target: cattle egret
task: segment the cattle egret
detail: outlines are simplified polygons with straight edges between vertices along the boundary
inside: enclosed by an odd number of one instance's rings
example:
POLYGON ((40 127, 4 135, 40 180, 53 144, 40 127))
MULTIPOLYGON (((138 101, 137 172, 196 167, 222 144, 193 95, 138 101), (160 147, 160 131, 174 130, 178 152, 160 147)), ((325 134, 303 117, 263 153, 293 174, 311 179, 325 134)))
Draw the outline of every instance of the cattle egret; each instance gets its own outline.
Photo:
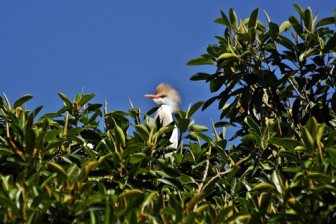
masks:
MULTIPOLYGON (((156 94, 146 94, 145 97, 152 99, 159 107, 156 112, 155 118, 159 118, 159 121, 162 126, 170 125, 173 121, 173 113, 175 113, 178 109, 178 105, 180 102, 180 97, 177 91, 168 84, 164 83, 162 83, 157 86, 156 90, 156 94)), ((178 145, 178 130, 175 124, 174 130, 173 128, 172 134, 169 140, 171 144, 168 148, 172 148, 177 149, 178 145)), ((169 154, 165 154, 165 157, 169 157, 172 153, 167 153, 169 154)))

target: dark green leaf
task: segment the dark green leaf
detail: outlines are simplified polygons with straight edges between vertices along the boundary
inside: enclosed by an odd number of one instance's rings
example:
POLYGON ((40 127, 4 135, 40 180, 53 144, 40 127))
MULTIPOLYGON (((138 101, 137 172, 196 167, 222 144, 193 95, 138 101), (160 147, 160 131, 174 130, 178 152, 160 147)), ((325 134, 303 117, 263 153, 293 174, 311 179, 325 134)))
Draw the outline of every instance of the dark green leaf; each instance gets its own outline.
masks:
POLYGON ((207 81, 211 76, 210 74, 204 73, 197 73, 193 75, 190 79, 190 80, 195 81, 203 80, 207 81))
POLYGON ((223 11, 219 12, 221 13, 221 18, 216 19, 215 22, 221 24, 226 25, 224 26, 230 27, 230 23, 229 20, 223 11))
POLYGON ((313 22, 313 17, 311 9, 308 7, 304 12, 304 21, 305 27, 308 31, 312 32, 313 30, 312 26, 313 22))
POLYGON ((259 10, 258 8, 256 9, 251 13, 248 24, 248 28, 252 28, 256 29, 257 25, 257 19, 259 10))
POLYGON ((323 26, 325 26, 329 25, 334 24, 336 23, 335 18, 336 17, 328 17, 323 19, 322 19, 316 23, 316 28, 323 26))
POLYGON ((324 49, 325 52, 329 52, 330 50, 334 50, 336 45, 336 32, 327 42, 324 49))
POLYGON ((169 186, 170 186, 177 189, 178 190, 183 190, 183 186, 181 184, 177 179, 169 178, 158 178, 157 181, 169 186))
POLYGON ((269 31, 270 35, 273 40, 276 40, 279 33, 279 29, 278 25, 272 22, 270 22, 269 25, 269 31))
POLYGON ((298 35, 302 34, 304 29, 303 28, 300 23, 300 22, 296 17, 292 16, 290 16, 289 19, 289 21, 298 35))
POLYGON ((293 4, 294 7, 296 11, 297 11, 301 18, 304 18, 304 12, 302 8, 297 4, 293 4))
POLYGON ((24 95, 14 102, 13 108, 16 108, 21 106, 26 102, 33 98, 33 96, 29 94, 25 94, 27 95, 24 95))
POLYGON ((204 103, 202 107, 202 111, 203 111, 208 107, 215 101, 218 99, 218 96, 214 96, 216 97, 213 97, 209 99, 204 103))
POLYGON ((180 118, 182 119, 179 119, 177 124, 178 128, 182 133, 187 131, 188 128, 190 123, 190 119, 180 118))
POLYGON ((71 102, 66 95, 62 93, 58 93, 59 96, 63 101, 65 105, 66 106, 71 108, 72 107, 72 103, 71 102))
POLYGON ((81 106, 83 106, 89 101, 96 96, 94 95, 96 94, 80 94, 76 96, 76 102, 81 106))
POLYGON ((231 25, 234 29, 238 29, 238 23, 237 16, 235 12, 232 8, 229 9, 229 13, 230 23, 231 25))
POLYGON ((137 164, 141 162, 145 157, 146 155, 143 153, 135 153, 131 155, 130 155, 129 159, 131 164, 137 164))
POLYGON ((204 101, 199 101, 197 102, 190 107, 189 108, 186 114, 186 116, 187 118, 191 118, 194 113, 204 104, 204 101))

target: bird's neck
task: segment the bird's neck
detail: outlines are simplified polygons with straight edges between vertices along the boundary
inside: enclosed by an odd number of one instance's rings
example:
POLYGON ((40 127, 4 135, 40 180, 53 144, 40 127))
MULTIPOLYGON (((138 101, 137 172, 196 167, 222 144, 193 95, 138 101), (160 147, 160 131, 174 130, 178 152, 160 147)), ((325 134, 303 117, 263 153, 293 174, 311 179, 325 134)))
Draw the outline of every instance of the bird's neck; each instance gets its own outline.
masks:
POLYGON ((163 105, 160 106, 157 111, 156 116, 159 117, 160 121, 160 123, 164 126, 170 124, 172 121, 173 123, 173 108, 171 106, 163 104, 163 105))
POLYGON ((162 98, 154 99, 154 102, 159 105, 159 107, 165 108, 163 109, 169 111, 171 111, 171 113, 175 113, 178 108, 176 103, 173 101, 168 97, 167 97, 163 99, 162 98))

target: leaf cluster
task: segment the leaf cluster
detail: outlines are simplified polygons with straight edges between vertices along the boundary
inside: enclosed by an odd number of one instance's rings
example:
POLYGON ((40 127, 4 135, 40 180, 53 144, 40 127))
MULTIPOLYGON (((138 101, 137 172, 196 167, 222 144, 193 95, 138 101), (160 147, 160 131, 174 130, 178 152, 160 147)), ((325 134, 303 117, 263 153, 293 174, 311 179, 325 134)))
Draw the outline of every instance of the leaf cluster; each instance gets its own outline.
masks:
POLYGON ((276 132, 281 136, 291 136, 295 134, 299 135, 299 128, 305 124, 310 117, 314 117, 320 122, 326 123, 329 127, 335 127, 334 119, 336 110, 335 73, 336 34, 334 29, 336 10, 334 16, 318 20, 318 15, 313 15, 311 8, 304 10, 295 3, 294 7, 298 13, 298 17, 292 16, 279 25, 273 22, 269 15, 265 12, 267 24, 263 24, 258 18, 259 9, 254 9, 249 18, 239 21, 234 10, 230 9, 228 15, 221 11, 221 17, 214 21, 225 27, 223 36, 215 36, 219 43, 207 46, 207 53, 189 61, 188 65, 213 65, 217 68, 215 74, 199 73, 192 76, 190 80, 199 81, 204 81, 209 84, 210 92, 217 94, 203 104, 203 110, 216 101, 221 112, 221 121, 215 126, 221 126, 229 124, 238 126, 239 130, 234 137, 245 135, 248 128, 243 122, 246 116, 250 116, 259 124, 267 125, 271 123, 278 123, 276 132))

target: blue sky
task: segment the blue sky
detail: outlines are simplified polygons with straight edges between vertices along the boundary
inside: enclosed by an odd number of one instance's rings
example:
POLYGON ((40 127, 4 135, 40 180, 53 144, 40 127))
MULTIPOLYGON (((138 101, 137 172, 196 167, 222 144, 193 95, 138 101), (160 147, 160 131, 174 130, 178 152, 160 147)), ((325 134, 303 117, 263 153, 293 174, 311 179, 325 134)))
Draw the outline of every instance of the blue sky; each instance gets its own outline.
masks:
MULTIPOLYGON (((72 99, 84 89, 84 93, 95 93, 97 97, 91 102, 102 103, 107 100, 109 110, 129 110, 129 97, 135 106, 146 112, 155 105, 143 95, 147 93, 153 93, 157 84, 164 82, 170 83, 180 92, 182 99, 181 109, 186 110, 191 103, 210 98, 209 88, 205 83, 190 81, 190 77, 197 72, 215 72, 215 67, 191 67, 186 65, 187 61, 204 53, 207 45, 216 43, 214 36, 223 34, 223 27, 213 22, 220 14, 220 10, 226 12, 233 7, 239 18, 243 19, 249 16, 253 9, 260 8, 259 18, 264 19, 263 10, 267 12, 275 23, 280 23, 296 12, 292 6, 295 1, 268 1, 256 0, 226 1, 186 0, 180 1, 144 0, 114 1, 110 0, 90 1, 85 0, 31 1, 0 1, 0 91, 5 93, 12 102, 27 92, 35 97, 26 105, 30 110, 39 105, 44 105, 43 113, 55 111, 63 105, 57 94, 62 91, 72 99)), ((318 9, 320 18, 333 15, 336 2, 329 0, 319 1, 301 0, 296 2, 304 8, 310 5, 315 13, 318 9)), ((204 112, 198 112, 194 117, 197 123, 210 126, 210 118, 217 122, 219 118, 217 107, 213 106, 204 112)))

